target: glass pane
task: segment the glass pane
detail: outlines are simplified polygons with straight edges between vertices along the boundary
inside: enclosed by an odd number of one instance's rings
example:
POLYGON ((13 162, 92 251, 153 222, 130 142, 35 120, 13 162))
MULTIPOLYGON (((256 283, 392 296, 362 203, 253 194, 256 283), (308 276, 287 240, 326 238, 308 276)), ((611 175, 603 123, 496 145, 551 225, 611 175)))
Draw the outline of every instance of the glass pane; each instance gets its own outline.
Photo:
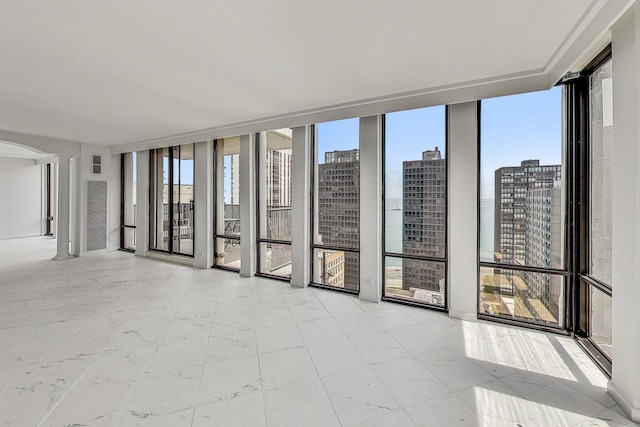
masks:
POLYGON ((136 229, 134 228, 124 228, 124 249, 136 250, 136 229))
POLYGON ((262 132, 260 136, 260 157, 259 161, 260 173, 259 187, 260 231, 260 238, 291 241, 291 176, 292 132, 290 128, 262 132))
POLYGON ((163 149, 152 150, 150 160, 151 177, 150 182, 151 186, 150 205, 150 248, 160 250, 169 251, 169 232, 170 228, 169 219, 169 159, 169 148, 161 148, 163 149))
POLYGON ((122 184, 124 193, 124 225, 136 225, 136 161, 137 157, 135 152, 133 153, 124 153, 124 180, 122 184))
MULTIPOLYGON (((350 119, 318 124, 317 128, 315 178, 314 201, 314 239, 314 243, 355 249, 359 248, 360 175, 359 162, 359 119, 350 119)), ((345 286, 356 289, 358 282, 349 281, 345 286)), ((348 277, 357 277, 354 272, 348 277)))
POLYGON ((223 266, 229 268, 240 270, 241 264, 241 245, 239 239, 223 238, 215 238, 215 245, 214 261, 216 266, 223 266))
POLYGON ((590 323, 591 333, 591 337, 605 353, 612 357, 612 298, 596 288, 591 287, 591 319, 590 323))
POLYGON ((486 267, 481 267, 479 281, 480 289, 479 312, 504 318, 530 322, 557 327, 563 327, 564 303, 564 277, 560 275, 519 271, 486 267))
POLYGON ((612 284, 611 276, 612 220, 612 167, 613 135, 612 65, 610 60, 590 77, 590 102, 591 144, 590 148, 591 168, 590 208, 591 236, 591 275, 608 284, 612 284))
POLYGON ((434 107, 386 114, 385 122, 385 251, 445 258, 446 225, 446 183, 445 134, 445 106, 434 107))
POLYGON ((194 193, 194 146, 189 144, 173 148, 174 152, 173 187, 173 228, 174 252, 189 255, 193 255, 193 233, 194 193))
POLYGON ((562 88, 556 87, 551 90, 491 99, 482 101, 481 121, 480 234, 480 257, 481 261, 560 269, 564 268, 563 252, 564 242, 564 196, 562 156, 562 88))
POLYGON ((445 306, 445 263, 441 262, 436 262, 406 259, 394 257, 385 257, 385 275, 384 280, 386 296, 441 306, 445 306))
POLYGON ((289 278, 291 275, 291 245, 283 244, 259 243, 260 257, 260 272, 289 278))
POLYGON ((221 216, 225 220, 218 225, 218 234, 223 234, 227 236, 240 236, 240 137, 226 138, 220 141, 217 141, 219 153, 223 153, 222 165, 224 189, 217 194, 224 194, 224 211, 221 216))
POLYGON ((315 283, 358 291, 359 289, 359 254, 354 252, 320 249, 315 249, 313 254, 314 266, 314 283, 315 283))

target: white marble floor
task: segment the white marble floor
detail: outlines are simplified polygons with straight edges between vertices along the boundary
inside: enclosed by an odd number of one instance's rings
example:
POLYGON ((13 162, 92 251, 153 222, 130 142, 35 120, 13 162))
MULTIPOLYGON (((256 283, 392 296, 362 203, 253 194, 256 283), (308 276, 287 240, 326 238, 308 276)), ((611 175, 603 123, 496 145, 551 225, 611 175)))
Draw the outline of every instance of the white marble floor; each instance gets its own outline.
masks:
POLYGON ((78 259, 51 261, 56 242, 45 238, 0 241, 0 426, 300 426, 615 426, 632 425, 606 393, 606 379, 570 338, 487 323, 455 321, 440 313, 388 303, 372 304, 332 291, 292 288, 282 282, 258 278, 242 279, 236 274, 215 270, 200 270, 114 251, 89 254, 78 259))

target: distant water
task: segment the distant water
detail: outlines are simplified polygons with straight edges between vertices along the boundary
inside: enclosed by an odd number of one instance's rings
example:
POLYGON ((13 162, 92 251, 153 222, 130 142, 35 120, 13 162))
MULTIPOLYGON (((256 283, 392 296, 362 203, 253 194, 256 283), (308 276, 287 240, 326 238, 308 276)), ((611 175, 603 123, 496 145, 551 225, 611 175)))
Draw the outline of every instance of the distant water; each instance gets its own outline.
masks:
POLYGON ((494 259, 493 253, 494 253, 494 199, 480 199, 480 259, 484 261, 493 261, 494 259))
MULTIPOLYGON (((389 252, 402 252, 402 226, 403 222, 402 213, 402 199, 386 199, 385 226, 385 250, 389 252)), ((482 199, 480 206, 480 255, 482 260, 487 261, 493 261, 493 248, 494 220, 493 216, 494 204, 493 199, 482 199)), ((400 266, 402 262, 398 259, 389 259, 385 262, 387 266, 400 266)))

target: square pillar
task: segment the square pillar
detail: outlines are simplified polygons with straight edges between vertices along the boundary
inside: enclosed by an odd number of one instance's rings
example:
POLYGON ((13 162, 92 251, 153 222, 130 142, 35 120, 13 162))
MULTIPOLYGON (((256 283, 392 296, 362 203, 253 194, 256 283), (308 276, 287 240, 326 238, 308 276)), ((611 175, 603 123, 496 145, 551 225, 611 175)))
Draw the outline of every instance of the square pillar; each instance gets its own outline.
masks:
POLYGON ((479 173, 478 166, 478 103, 474 101, 448 106, 447 122, 448 136, 447 146, 448 168, 448 223, 447 227, 448 243, 448 266, 447 282, 449 314, 451 317, 467 320, 477 320, 478 288, 478 180, 479 173))
POLYGON ((136 155, 137 158, 136 165, 136 249, 135 254, 144 257, 149 248, 149 192, 150 186, 149 173, 150 152, 146 150, 144 151, 138 151, 136 155))
POLYGON ((359 298, 365 300, 373 302, 380 302, 382 293, 382 273, 383 269, 382 244, 382 176, 383 172, 382 157, 382 115, 360 118, 360 129, 359 133, 360 145, 360 289, 359 298))
POLYGON ((240 277, 251 277, 255 275, 256 247, 256 234, 255 171, 255 152, 256 138, 254 134, 240 136, 239 174, 240 186, 242 190, 240 193, 240 211, 241 233, 241 262, 240 277))
POLYGON ((194 157, 194 194, 194 266, 201 268, 210 268, 212 265, 213 253, 213 206, 212 202, 213 194, 213 141, 195 142, 194 157))
POLYGON ((311 249, 309 240, 310 232, 310 169, 311 126, 293 127, 292 138, 292 253, 292 262, 291 285, 298 287, 306 287, 309 282, 310 270, 309 266, 311 249))

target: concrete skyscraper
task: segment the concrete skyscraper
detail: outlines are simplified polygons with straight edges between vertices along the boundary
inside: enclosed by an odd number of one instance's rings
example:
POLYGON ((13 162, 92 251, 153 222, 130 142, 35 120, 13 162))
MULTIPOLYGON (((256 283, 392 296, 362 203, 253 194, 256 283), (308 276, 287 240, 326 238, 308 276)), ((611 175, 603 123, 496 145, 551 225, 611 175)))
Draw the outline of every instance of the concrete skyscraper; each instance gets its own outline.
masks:
MULTIPOLYGON (((403 161, 403 250, 404 254, 444 258, 446 237, 446 159, 443 159, 438 148, 422 152, 422 160, 403 161)), ((403 279, 403 290, 424 289, 441 292, 444 287, 444 279, 445 263, 431 262, 407 259, 403 259, 402 265, 403 279)))
MULTIPOLYGON (((318 165, 318 210, 319 214, 318 223, 318 232, 323 243, 329 246, 334 246, 357 249, 360 241, 359 229, 360 184, 359 149, 340 151, 333 151, 325 153, 324 163, 318 165)), ((359 253, 344 251, 344 288, 357 290, 359 282, 359 253)))

